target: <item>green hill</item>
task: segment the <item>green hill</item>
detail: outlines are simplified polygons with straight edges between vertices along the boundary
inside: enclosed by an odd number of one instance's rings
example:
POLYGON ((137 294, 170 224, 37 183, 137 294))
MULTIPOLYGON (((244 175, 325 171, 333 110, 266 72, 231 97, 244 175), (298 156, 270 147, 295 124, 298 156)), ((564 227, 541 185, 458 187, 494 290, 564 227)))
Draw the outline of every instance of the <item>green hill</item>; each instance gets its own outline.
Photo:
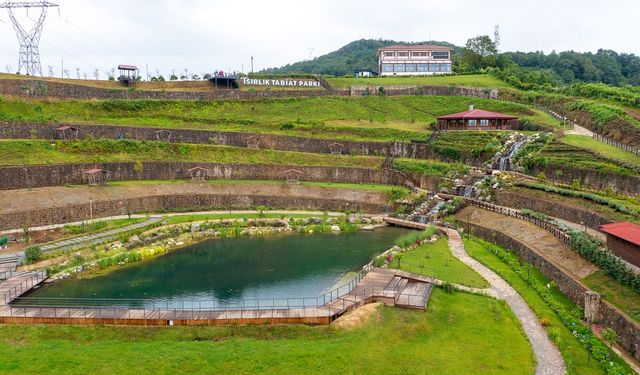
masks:
MULTIPOLYGON (((409 43, 386 40, 362 39, 350 43, 336 51, 318 57, 312 60, 298 62, 278 68, 272 68, 264 70, 263 73, 278 74, 292 74, 297 73, 332 75, 337 76, 352 75, 355 71, 365 69, 377 71, 377 58, 376 53, 378 49, 387 46, 397 44, 409 44, 409 43)), ((454 48, 454 53, 461 49, 447 42, 429 41, 424 43, 448 46, 454 48)))

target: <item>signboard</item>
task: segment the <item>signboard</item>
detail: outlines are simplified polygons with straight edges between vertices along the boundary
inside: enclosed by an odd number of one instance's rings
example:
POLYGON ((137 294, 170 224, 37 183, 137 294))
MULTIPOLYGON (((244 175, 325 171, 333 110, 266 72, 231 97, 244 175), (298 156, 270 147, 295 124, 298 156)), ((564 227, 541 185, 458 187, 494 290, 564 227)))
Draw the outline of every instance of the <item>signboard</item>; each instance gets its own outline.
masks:
POLYGON ((271 79, 267 78, 259 78, 241 77, 241 84, 251 86, 267 86, 290 87, 299 87, 304 88, 315 87, 319 88, 323 86, 321 84, 318 80, 312 79, 281 78, 275 78, 271 79))

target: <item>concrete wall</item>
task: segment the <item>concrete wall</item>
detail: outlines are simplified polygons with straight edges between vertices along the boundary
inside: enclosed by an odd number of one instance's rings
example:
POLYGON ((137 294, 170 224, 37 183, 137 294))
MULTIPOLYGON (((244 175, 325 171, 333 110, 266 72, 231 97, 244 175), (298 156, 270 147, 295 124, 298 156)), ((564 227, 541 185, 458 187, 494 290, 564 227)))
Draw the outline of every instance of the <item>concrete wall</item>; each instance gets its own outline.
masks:
POLYGON ((611 223, 609 219, 599 214, 554 201, 545 199, 534 195, 529 195, 507 190, 500 190, 495 193, 495 203, 499 205, 520 209, 528 209, 562 219, 576 223, 585 222, 591 228, 598 229, 600 225, 611 223))
POLYGON ((475 97, 489 99, 498 99, 499 93, 498 89, 479 88, 471 87, 447 86, 418 86, 396 85, 356 85, 351 87, 350 94, 352 96, 380 95, 379 88, 384 86, 384 95, 396 96, 397 95, 417 95, 440 96, 460 96, 475 97))
MULTIPOLYGON (((575 303, 580 307, 584 306, 585 293, 589 290, 584 284, 564 273, 560 267, 538 254, 523 243, 502 232, 486 228, 476 223, 471 223, 470 227, 475 235, 512 251, 525 261, 532 264, 547 277, 555 282, 560 290, 575 303)), ((598 322, 605 327, 609 327, 615 330, 619 337, 619 343, 636 358, 640 360, 640 324, 636 323, 628 316, 605 301, 601 301, 598 311, 598 322)))
MULTIPOLYGON (((170 138, 166 132, 160 135, 160 140, 174 142, 201 144, 214 144, 241 147, 247 147, 248 142, 257 142, 260 149, 268 149, 317 153, 331 153, 331 145, 337 143, 333 140, 308 138, 278 135, 184 129, 165 129, 171 131, 170 138)), ((420 143, 358 141, 349 141, 341 140, 337 142, 342 146, 342 155, 360 155, 387 156, 425 159, 434 157, 428 144, 420 143)), ((78 138, 85 138, 89 136, 98 139, 116 139, 120 136, 134 140, 159 140, 156 132, 163 129, 126 126, 104 125, 73 125, 78 131, 78 138)), ((0 138, 9 139, 28 139, 32 138, 59 139, 60 135, 56 130, 61 124, 42 125, 36 124, 0 123, 0 138)), ((74 139, 74 131, 66 131, 66 139, 74 139)))
POLYGON ((221 194, 165 194, 163 195, 88 202, 49 208, 12 212, 0 215, 0 228, 19 228, 48 225, 55 223, 64 223, 88 220, 92 217, 97 218, 138 213, 170 211, 185 211, 243 209, 254 209, 259 206, 265 206, 274 209, 325 210, 376 213, 390 212, 393 208, 384 201, 371 201, 365 202, 331 198, 304 196, 251 195, 237 194, 233 195, 221 194))

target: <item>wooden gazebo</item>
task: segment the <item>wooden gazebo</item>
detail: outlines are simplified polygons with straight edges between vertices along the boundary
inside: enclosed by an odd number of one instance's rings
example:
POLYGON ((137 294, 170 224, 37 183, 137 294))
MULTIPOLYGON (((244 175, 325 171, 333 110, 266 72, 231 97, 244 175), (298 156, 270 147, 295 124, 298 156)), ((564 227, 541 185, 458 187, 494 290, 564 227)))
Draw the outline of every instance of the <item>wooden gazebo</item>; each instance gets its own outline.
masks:
POLYGON ((328 146, 331 153, 331 154, 340 155, 343 153, 344 145, 339 143, 332 143, 328 146))
POLYGON ((195 182, 204 182, 206 179, 206 175, 207 177, 208 170, 202 167, 195 167, 188 170, 191 176, 192 181, 195 182))
POLYGON ((85 174, 87 177, 88 184, 93 186, 104 185, 108 182, 109 176, 109 172, 99 168, 91 168, 93 169, 85 170, 85 174))
POLYGON ((61 140, 70 139, 77 139, 79 134, 79 129, 68 125, 64 125, 56 129, 58 135, 58 139, 63 139, 61 140))
POLYGON ((300 182, 300 177, 304 173, 300 171, 295 169, 290 169, 284 172, 286 181, 289 184, 299 184, 300 182))
POLYGON ((256 136, 250 136, 245 139, 245 143, 246 142, 248 148, 253 149, 259 149, 260 147, 260 138, 256 136))
POLYGON ((171 140, 172 135, 172 131, 164 129, 163 130, 159 130, 155 132, 156 138, 159 141, 163 141, 170 142, 171 140))

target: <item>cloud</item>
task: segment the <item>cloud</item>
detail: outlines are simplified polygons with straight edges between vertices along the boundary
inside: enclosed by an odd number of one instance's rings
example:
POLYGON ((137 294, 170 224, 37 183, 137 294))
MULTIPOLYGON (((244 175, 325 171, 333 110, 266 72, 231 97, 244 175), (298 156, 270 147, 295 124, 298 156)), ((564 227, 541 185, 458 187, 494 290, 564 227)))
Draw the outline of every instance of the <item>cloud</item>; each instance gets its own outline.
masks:
MULTIPOLYGON (((251 56, 255 57, 256 69, 282 65, 308 58, 311 48, 315 57, 333 51, 354 40, 364 38, 378 38, 408 41, 443 40, 462 46, 468 38, 482 34, 492 34, 494 25, 499 23, 502 31, 502 50, 589 51, 605 48, 640 54, 640 46, 634 39, 640 32, 640 27, 633 17, 640 11, 640 3, 632 0, 620 0, 608 3, 592 0, 485 1, 441 0, 371 0, 367 2, 342 0, 273 0, 269 1, 247 0, 240 2, 228 0, 59 0, 60 12, 51 8, 45 26, 40 50, 45 74, 49 64, 59 76, 63 58, 66 67, 73 71, 77 67, 91 75, 95 68, 104 73, 119 63, 137 64, 144 69, 148 65, 152 74, 158 69, 167 76, 173 69, 200 73, 216 70, 249 70, 251 56)), ((5 11, 0 13, 0 55, 0 70, 8 64, 15 69, 17 65, 18 44, 5 11)), ((26 13, 22 10, 17 13, 26 22, 26 13)), ((38 15, 31 10, 30 19, 38 15)))

